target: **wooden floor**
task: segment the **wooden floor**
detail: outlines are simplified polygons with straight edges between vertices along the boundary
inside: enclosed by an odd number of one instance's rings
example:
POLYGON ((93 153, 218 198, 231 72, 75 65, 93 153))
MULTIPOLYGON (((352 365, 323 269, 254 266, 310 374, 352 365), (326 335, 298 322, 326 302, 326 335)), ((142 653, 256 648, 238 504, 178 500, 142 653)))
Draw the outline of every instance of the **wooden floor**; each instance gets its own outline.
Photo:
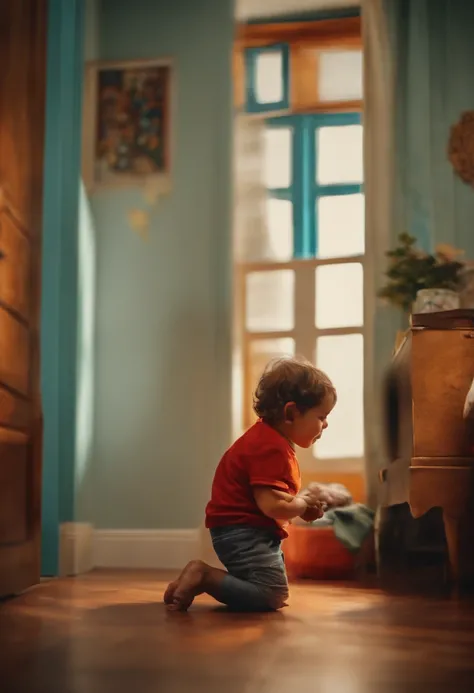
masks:
POLYGON ((474 690, 474 602, 388 595, 352 587, 305 584, 292 587, 292 604, 283 613, 267 615, 232 615, 216 608, 211 600, 200 599, 188 614, 167 614, 159 600, 165 585, 163 574, 96 573, 80 579, 47 582, 22 597, 0 605, 0 693, 370 693, 462 693, 474 690))

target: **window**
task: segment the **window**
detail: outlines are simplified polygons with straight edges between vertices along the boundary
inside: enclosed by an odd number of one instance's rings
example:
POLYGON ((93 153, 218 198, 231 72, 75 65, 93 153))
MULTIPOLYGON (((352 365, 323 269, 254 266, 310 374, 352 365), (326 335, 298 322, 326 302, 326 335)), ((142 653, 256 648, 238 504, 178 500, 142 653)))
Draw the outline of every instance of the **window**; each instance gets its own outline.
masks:
POLYGON ((362 151, 362 130, 359 114, 324 114, 274 118, 267 121, 264 134, 264 179, 267 190, 266 223, 267 248, 258 247, 262 254, 243 264, 245 303, 245 340, 246 387, 245 426, 250 425, 254 419, 251 409, 251 395, 261 370, 271 358, 295 353, 303 355, 327 372, 335 382, 339 393, 339 402, 323 440, 315 448, 314 455, 324 459, 360 459, 363 455, 363 344, 364 325, 363 302, 364 223, 362 151))
POLYGON ((250 112, 264 112, 272 110, 283 110, 288 108, 289 102, 288 76, 289 64, 289 46, 283 44, 260 48, 246 48, 245 53, 245 68, 247 76, 246 101, 246 110, 250 112))
POLYGON ((360 113, 343 114, 300 115, 268 119, 265 134, 265 184, 268 190, 269 205, 267 209, 268 238, 273 247, 282 254, 292 239, 292 258, 335 257, 344 257, 349 247, 354 255, 364 252, 364 230, 362 185, 363 173, 362 142, 362 130, 360 113), (359 224, 355 227, 352 219, 359 224))
POLYGON ((269 360, 279 356, 300 354, 328 373, 338 389, 338 404, 330 419, 328 429, 315 448, 300 457, 301 461, 318 458, 318 469, 324 469, 324 460, 334 468, 361 471, 364 453, 364 290, 365 234, 363 179, 363 137, 360 108, 362 86, 361 51, 357 45, 328 45, 327 40, 322 48, 308 44, 291 44, 291 89, 278 84, 278 76, 284 81, 287 68, 281 46, 266 46, 263 52, 254 47, 249 55, 252 62, 251 74, 247 73, 247 110, 253 113, 245 146, 247 185, 238 182, 237 211, 247 219, 241 224, 247 248, 238 261, 239 329, 243 384, 242 421, 244 428, 253 423, 252 397, 258 377, 269 360), (287 109, 280 107, 288 97, 287 109))
POLYGON ((234 86, 234 100, 236 108, 248 113, 265 114, 285 111, 298 112, 329 112, 359 110, 362 99, 362 48, 360 15, 335 19, 312 21, 279 22, 271 24, 244 24, 238 25, 233 58, 234 86))

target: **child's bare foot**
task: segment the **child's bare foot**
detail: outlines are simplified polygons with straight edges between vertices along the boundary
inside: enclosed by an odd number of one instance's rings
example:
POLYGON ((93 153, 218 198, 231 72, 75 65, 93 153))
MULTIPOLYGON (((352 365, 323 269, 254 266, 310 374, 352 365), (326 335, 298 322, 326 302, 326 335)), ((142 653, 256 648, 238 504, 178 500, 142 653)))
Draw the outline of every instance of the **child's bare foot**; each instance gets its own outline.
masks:
POLYGON ((173 601, 173 597, 176 590, 184 574, 188 567, 187 565, 181 572, 177 579, 169 584, 164 594, 163 600, 165 604, 171 604, 173 601))
POLYGON ((170 611, 186 611, 191 605, 196 597, 204 591, 203 584, 206 574, 207 567, 205 563, 198 560, 190 562, 185 568, 177 581, 169 585, 165 593, 164 600, 170 611))
POLYGON ((168 586, 164 594, 163 600, 165 604, 171 604, 172 602, 174 593, 179 583, 179 578, 178 580, 171 582, 168 586))
POLYGON ((190 564, 188 564, 181 572, 177 579, 169 584, 163 596, 163 600, 165 604, 172 604, 173 598, 175 592, 190 564))

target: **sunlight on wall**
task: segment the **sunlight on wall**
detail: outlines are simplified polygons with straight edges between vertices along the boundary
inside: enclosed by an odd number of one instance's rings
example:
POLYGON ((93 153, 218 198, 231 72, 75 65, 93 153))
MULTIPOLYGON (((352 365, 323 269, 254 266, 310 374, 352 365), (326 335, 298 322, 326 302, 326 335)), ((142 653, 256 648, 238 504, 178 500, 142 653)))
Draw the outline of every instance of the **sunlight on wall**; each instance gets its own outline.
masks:
POLYGON ((78 242, 79 250, 78 291, 78 317, 77 374, 76 431, 76 484, 80 485, 83 480, 91 460, 93 436, 94 408, 94 334, 95 318, 94 314, 95 306, 95 262, 96 256, 94 224, 89 202, 82 180, 80 186, 78 242))

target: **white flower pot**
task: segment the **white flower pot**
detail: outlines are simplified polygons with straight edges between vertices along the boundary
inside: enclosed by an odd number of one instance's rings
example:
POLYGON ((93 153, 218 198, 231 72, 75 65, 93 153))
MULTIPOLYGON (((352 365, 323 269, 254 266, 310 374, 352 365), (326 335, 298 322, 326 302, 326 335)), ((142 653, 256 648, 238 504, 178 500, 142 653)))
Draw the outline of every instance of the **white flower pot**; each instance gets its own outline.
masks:
POLYGON ((413 308, 413 313, 425 313, 438 312, 458 309, 460 306, 460 299, 459 294, 454 291, 446 289, 423 289, 418 292, 413 308))

